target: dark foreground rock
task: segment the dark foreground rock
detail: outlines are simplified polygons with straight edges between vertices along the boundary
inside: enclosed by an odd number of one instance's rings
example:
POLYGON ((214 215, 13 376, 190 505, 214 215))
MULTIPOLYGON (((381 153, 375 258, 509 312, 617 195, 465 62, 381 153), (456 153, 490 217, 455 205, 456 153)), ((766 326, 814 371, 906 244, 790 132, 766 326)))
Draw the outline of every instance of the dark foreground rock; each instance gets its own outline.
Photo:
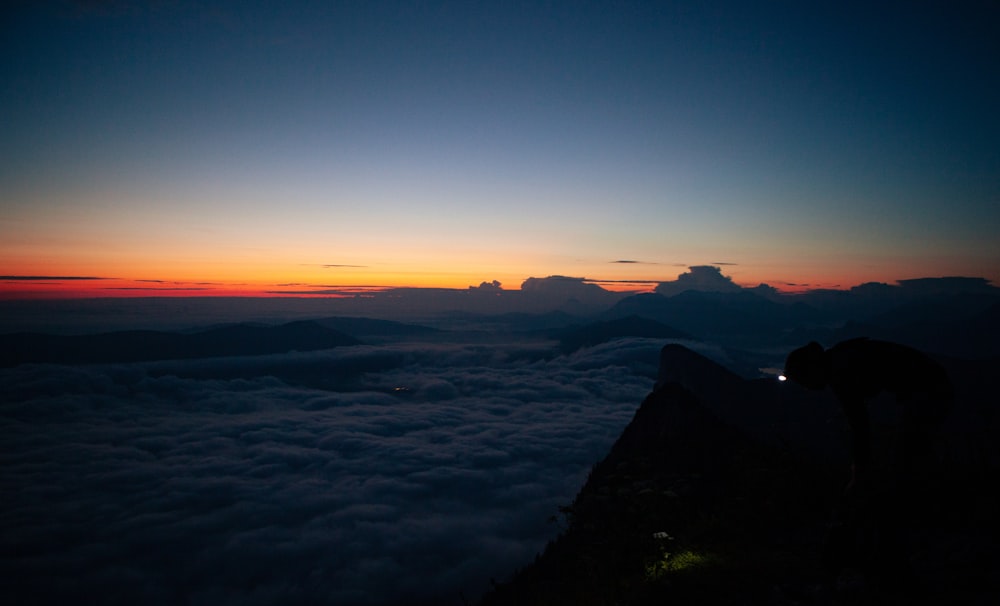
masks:
MULTIPOLYGON (((596 465, 573 503, 562 510, 564 531, 530 564, 482 598, 481 605, 590 604, 644 605, 649 604, 1000 604, 1000 557, 995 553, 1000 505, 994 489, 1000 479, 996 466, 944 460, 928 470, 917 489, 902 496, 886 468, 879 487, 863 497, 844 497, 847 461, 768 436, 719 417, 717 399, 752 402, 763 398, 754 381, 742 381, 699 360, 688 359, 709 396, 703 397, 676 381, 662 380, 644 402, 605 459, 596 465)), ((687 355, 673 350, 664 355, 675 364, 687 355)))

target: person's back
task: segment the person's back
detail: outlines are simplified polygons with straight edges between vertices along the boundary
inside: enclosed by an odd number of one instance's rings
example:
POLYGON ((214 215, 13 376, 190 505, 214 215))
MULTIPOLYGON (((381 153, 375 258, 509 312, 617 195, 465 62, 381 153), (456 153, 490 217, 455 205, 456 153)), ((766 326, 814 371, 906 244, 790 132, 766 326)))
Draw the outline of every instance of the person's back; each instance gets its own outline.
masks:
POLYGON ((902 400, 918 397, 934 399, 946 407, 951 399, 951 387, 946 372, 937 362, 915 349, 895 343, 865 338, 858 338, 842 342, 830 348, 826 353, 829 365, 828 382, 833 392, 840 398, 856 398, 867 399, 875 396, 883 390, 891 392, 902 400))

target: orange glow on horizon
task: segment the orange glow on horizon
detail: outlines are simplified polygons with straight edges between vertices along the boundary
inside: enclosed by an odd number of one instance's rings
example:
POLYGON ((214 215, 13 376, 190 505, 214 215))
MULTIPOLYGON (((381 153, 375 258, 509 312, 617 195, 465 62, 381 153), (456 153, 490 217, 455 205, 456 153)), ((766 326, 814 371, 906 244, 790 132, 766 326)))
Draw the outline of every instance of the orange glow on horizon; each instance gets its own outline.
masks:
MULTIPOLYGON (((659 283, 673 281, 690 270, 681 264, 655 268, 624 265, 610 267, 607 262, 580 263, 575 265, 557 260, 539 264, 534 271, 529 263, 510 268, 488 263, 480 270, 458 269, 420 270, 413 266, 401 266, 382 263, 370 266, 306 264, 284 262, 260 263, 205 264, 186 269, 163 265, 116 265, 103 272, 96 263, 75 267, 35 262, 19 265, 8 258, 8 267, 0 269, 0 296, 1 300, 146 297, 358 297, 394 289, 419 288, 465 290, 499 280, 502 290, 517 292, 528 277, 542 278, 557 275, 577 276, 586 282, 616 293, 653 292, 659 283), (159 277, 163 279, 137 279, 119 277, 127 274, 159 277), (560 272, 561 267, 577 268, 560 272)), ((943 265, 921 275, 900 262, 875 264, 849 269, 839 265, 811 263, 806 259, 791 265, 774 263, 752 264, 720 264, 723 277, 744 288, 752 288, 765 284, 784 294, 796 294, 819 289, 845 290, 870 282, 893 284, 902 279, 959 275, 943 265)))
MULTIPOLYGON (((51 277, 39 276, 13 279, 9 276, 0 280, 0 300, 39 299, 174 297, 262 297, 347 298, 364 296, 395 289, 420 288, 464 290, 478 286, 467 281, 445 280, 414 280, 399 284, 330 284, 299 282, 271 283, 267 282, 173 281, 128 280, 96 277, 69 278, 56 276, 51 277)), ((652 280, 620 281, 586 280, 608 291, 620 293, 634 293, 653 292, 658 283, 652 280)), ((848 283, 831 282, 800 285, 792 284, 770 284, 782 293, 795 294, 817 289, 846 289, 863 282, 848 283)), ((520 291, 519 281, 514 287, 505 284, 501 287, 506 291, 520 291)), ((752 288, 761 283, 738 283, 741 287, 752 288)))

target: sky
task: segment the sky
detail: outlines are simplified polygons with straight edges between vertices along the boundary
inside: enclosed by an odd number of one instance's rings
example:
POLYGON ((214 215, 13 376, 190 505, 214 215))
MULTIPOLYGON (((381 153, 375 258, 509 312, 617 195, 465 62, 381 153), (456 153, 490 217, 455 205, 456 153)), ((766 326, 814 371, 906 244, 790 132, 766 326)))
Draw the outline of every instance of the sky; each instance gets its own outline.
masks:
POLYGON ((999 11, 993 2, 378 2, 122 2, 9 2, 0 14, 0 289, 3 297, 159 294, 260 294, 356 287, 465 287, 495 280, 513 290, 529 277, 564 275, 599 281, 611 288, 649 288, 693 265, 719 265, 739 285, 838 287, 932 276, 979 276, 1000 283, 1000 62, 999 11))

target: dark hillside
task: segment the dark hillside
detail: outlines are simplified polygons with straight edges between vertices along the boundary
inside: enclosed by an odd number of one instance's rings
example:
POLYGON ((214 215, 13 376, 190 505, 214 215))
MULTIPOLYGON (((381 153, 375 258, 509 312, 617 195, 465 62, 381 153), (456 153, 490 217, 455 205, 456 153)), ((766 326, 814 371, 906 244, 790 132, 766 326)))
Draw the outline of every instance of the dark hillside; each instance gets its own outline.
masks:
POLYGON ((691 392, 672 382, 648 396, 606 458, 593 468, 590 478, 566 513, 567 529, 543 554, 509 583, 498 586, 482 604, 629 604, 668 603, 672 600, 695 600, 688 603, 753 603, 766 597, 773 586, 790 583, 818 584, 823 580, 818 549, 826 519, 823 505, 836 490, 840 478, 828 470, 811 469, 775 450, 760 447, 710 413, 691 392))
MULTIPOLYGON (((785 417, 768 430, 765 421, 748 430, 739 405, 771 402, 763 417, 793 409, 802 392, 773 393, 776 382, 745 381, 677 346, 668 346, 663 357, 667 366, 679 364, 696 376, 688 384, 705 390, 707 398, 661 372, 661 380, 602 462, 597 464, 573 503, 564 509, 565 530, 534 562, 484 597, 481 605, 582 604, 644 605, 649 604, 993 604, 1000 595, 999 558, 993 547, 998 528, 995 514, 1000 502, 991 489, 1000 477, 995 465, 952 462, 947 451, 939 465, 928 469, 917 500, 902 503, 895 495, 888 467, 879 469, 884 481, 871 495, 872 518, 853 533, 837 522, 859 507, 858 500, 844 501, 847 462, 836 449, 810 448, 803 445, 826 424, 800 425, 802 417, 785 417), (798 444, 781 438, 798 431, 798 444)), ((798 409, 816 413, 815 401, 803 398, 798 409)))
POLYGON ((443 332, 438 329, 421 325, 378 319, 359 317, 339 317, 327 317, 315 320, 314 322, 324 327, 338 331, 358 338, 373 337, 388 337, 425 336, 437 334, 443 332))
POLYGON ((220 327, 192 334, 155 331, 126 331, 89 335, 69 336, 28 333, 0 335, 0 366, 11 366, 23 363, 87 364, 92 363, 125 362, 273 354, 296 350, 304 352, 360 343, 356 339, 341 332, 310 321, 299 321, 277 326, 264 326, 243 324, 220 327))

